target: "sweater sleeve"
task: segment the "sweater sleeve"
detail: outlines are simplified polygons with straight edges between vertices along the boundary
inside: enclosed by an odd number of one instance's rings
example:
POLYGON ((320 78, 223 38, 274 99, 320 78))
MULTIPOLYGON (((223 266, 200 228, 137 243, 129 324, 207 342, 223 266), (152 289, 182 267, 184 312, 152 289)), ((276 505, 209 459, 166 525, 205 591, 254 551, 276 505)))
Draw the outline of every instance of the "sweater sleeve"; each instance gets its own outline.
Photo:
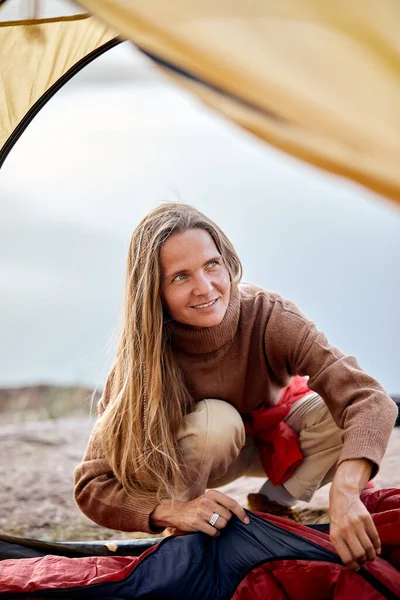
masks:
POLYGON ((111 469, 103 454, 94 426, 83 460, 76 468, 74 472, 74 497, 79 507, 86 516, 101 526, 122 531, 139 531, 154 534, 162 532, 163 528, 151 528, 149 519, 150 515, 159 502, 155 496, 150 495, 145 503, 128 494, 111 469))
POLYGON ((290 302, 278 297, 275 301, 266 326, 264 339, 267 359, 271 367, 279 379, 283 379, 286 375, 309 375, 308 386, 323 398, 337 425, 343 430, 343 446, 338 464, 348 459, 367 458, 374 464, 372 477, 377 473, 382 458, 386 450, 390 435, 397 416, 397 407, 380 384, 362 370, 354 357, 348 356, 330 344, 323 333, 290 302))

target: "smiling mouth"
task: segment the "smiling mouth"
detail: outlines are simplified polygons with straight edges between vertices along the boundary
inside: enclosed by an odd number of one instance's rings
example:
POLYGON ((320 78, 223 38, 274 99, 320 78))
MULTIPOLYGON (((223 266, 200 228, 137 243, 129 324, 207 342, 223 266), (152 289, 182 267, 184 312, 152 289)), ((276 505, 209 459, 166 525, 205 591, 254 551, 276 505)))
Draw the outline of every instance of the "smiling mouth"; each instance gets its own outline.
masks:
POLYGON ((207 303, 194 306, 190 307, 196 309, 201 309, 208 308, 214 305, 218 299, 218 298, 215 299, 207 303))

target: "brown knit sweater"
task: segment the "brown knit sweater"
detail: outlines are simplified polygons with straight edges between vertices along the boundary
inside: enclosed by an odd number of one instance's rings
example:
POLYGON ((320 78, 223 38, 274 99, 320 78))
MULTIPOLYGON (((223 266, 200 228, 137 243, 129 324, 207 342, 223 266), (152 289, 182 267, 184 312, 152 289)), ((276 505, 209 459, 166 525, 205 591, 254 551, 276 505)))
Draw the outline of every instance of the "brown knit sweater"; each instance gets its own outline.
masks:
MULTIPOLYGON (((272 405, 278 401, 284 387, 289 384, 292 375, 309 375, 308 385, 324 399, 338 426, 344 430, 343 445, 339 463, 347 459, 366 458, 374 463, 374 473, 379 469, 397 414, 397 407, 384 390, 376 381, 361 370, 355 358, 348 356, 329 344, 323 333, 291 303, 277 294, 243 283, 238 292, 233 294, 223 321, 218 326, 201 329, 194 329, 173 321, 166 324, 172 346, 187 380, 190 391, 195 401, 207 398, 221 399, 230 403, 243 415, 261 404, 272 405)), ((75 498, 82 511, 95 522, 103 526, 123 531, 160 532, 150 527, 149 516, 157 504, 156 498, 150 495, 146 505, 127 494, 102 454, 99 440, 92 434, 83 461, 75 470, 75 498)), ((105 397, 100 403, 100 412, 104 409, 105 397)))

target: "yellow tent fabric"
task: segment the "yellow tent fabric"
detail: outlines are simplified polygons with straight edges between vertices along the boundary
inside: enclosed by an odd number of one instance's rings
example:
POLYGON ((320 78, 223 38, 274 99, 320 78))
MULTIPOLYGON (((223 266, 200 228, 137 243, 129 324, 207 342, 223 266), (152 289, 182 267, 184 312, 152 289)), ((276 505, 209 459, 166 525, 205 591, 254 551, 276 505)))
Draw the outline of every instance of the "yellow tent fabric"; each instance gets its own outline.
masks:
POLYGON ((114 31, 96 19, 86 14, 80 14, 63 17, 0 22, 0 165, 19 133, 18 129, 32 119, 48 95, 52 94, 65 78, 77 71, 84 61, 107 49, 111 45, 119 42, 114 31))
POLYGON ((79 0, 79 4, 109 25, 150 55, 176 80, 222 114, 276 147, 331 172, 348 177, 400 203, 400 3, 396 0, 337 0, 330 2, 315 0, 204 0, 197 2, 182 0, 79 0))

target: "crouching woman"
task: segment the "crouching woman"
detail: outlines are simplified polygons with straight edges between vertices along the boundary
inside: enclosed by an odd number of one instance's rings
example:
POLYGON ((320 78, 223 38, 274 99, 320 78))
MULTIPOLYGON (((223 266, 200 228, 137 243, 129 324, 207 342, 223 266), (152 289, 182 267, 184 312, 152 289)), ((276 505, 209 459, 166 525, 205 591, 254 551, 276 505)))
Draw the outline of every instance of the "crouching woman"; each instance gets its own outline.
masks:
POLYGON ((334 348, 294 304, 275 293, 250 285, 241 284, 241 263, 230 241, 219 227, 195 208, 184 204, 166 203, 152 210, 134 230, 128 254, 123 322, 116 356, 99 405, 99 414, 82 463, 75 469, 75 498, 82 511, 97 524, 118 530, 157 533, 168 527, 218 536, 234 514, 247 523, 247 514, 235 500, 215 489, 243 475, 264 477, 260 491, 266 511, 288 510, 298 499, 309 500, 317 488, 333 479, 330 495, 331 540, 343 561, 354 568, 376 556, 381 546, 373 521, 360 500, 360 491, 379 468, 398 410, 381 386, 361 370, 355 359, 334 348), (271 432, 279 455, 262 458, 256 434, 249 435, 256 414, 261 414, 268 426, 274 413, 276 422, 271 432), (290 469, 268 473, 268 464, 280 464, 291 452, 285 452, 288 432, 296 438, 300 455, 290 469), (296 376, 308 376, 308 385, 290 403, 282 404, 282 395, 296 376))

